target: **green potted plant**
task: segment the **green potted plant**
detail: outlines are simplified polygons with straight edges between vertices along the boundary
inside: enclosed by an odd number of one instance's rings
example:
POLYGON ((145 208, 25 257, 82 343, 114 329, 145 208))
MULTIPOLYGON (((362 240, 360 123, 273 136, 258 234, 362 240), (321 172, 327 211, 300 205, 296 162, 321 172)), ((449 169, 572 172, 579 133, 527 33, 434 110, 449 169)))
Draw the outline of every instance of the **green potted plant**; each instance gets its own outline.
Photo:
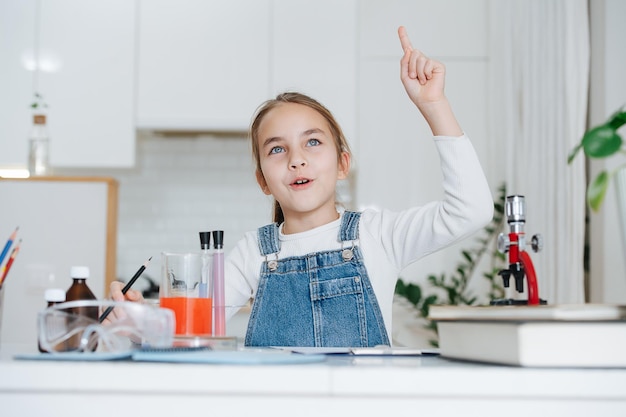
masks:
MULTIPOLYGON (((570 164, 582 148, 585 155, 591 158, 606 158, 619 152, 626 153, 624 147, 623 140, 618 131, 626 122, 626 105, 625 105, 608 118, 606 122, 592 128, 586 132, 580 142, 571 152, 568 158, 570 164)), ((604 170, 597 175, 589 184, 587 190, 587 202, 593 211, 598 211, 605 197, 610 179, 620 170, 626 168, 626 162, 610 172, 604 170)))

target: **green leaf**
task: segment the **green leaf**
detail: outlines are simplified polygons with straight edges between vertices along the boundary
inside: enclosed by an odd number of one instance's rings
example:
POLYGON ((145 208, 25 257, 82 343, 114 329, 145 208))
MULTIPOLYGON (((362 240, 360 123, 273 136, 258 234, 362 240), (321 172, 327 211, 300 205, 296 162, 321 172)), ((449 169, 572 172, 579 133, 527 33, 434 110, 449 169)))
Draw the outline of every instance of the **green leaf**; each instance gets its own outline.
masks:
POLYGON ((422 293, 421 288, 417 285, 413 284, 409 284, 406 288, 406 298, 414 305, 418 305, 421 300, 422 296, 422 293))
POLYGON ((609 118, 608 125, 610 125, 614 130, 618 130, 622 125, 626 124, 626 111, 621 109, 617 111, 609 118))
POLYGON ((583 146, 582 142, 578 144, 570 153, 567 160, 568 164, 571 164, 577 154, 583 147, 583 146))
POLYGON ((447 292, 450 304, 456 304, 457 296, 458 298, 458 293, 455 288, 451 288, 453 287, 447 289, 447 292))
POLYGON ((431 305, 436 303, 438 299, 437 295, 434 294, 429 296, 424 300, 424 305, 430 306, 431 305))
POLYGON ((402 296, 406 295, 406 286, 403 280, 402 279, 398 279, 396 283, 395 290, 395 294, 404 295, 402 296))
POLYGON ((598 211, 604 199, 608 187, 609 177, 608 173, 606 171, 602 171, 589 185, 587 191, 587 200, 589 205, 594 211, 598 211))
POLYGON ((463 250, 462 253, 462 254, 465 258, 470 264, 473 264, 473 259, 471 255, 467 250, 463 250))
POLYGON ((423 317, 428 317, 429 310, 430 306, 437 303, 437 299, 438 299, 437 295, 431 295, 425 299, 422 305, 421 311, 423 317))
POLYGON ((594 158, 603 158, 614 154, 622 147, 622 139, 612 127, 605 124, 596 127, 588 131, 583 137, 582 142, 585 154, 594 158))

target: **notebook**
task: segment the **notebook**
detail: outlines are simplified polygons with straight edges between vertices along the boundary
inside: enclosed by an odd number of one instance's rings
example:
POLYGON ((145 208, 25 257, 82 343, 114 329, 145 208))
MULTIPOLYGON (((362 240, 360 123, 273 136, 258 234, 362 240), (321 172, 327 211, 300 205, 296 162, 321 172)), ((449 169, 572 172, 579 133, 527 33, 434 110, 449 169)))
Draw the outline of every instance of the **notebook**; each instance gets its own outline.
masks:
POLYGON ((321 362, 327 358, 323 355, 299 355, 288 352, 269 349, 244 349, 234 351, 210 351, 188 352, 155 352, 137 351, 133 353, 132 357, 133 361, 148 362, 193 363, 216 364, 247 365, 278 364, 303 364, 321 362))
POLYGON ((363 347, 303 347, 281 346, 275 346, 271 348, 296 353, 309 355, 313 354, 334 355, 340 354, 366 356, 415 356, 438 355, 440 349, 432 348, 391 347, 387 346, 363 347))

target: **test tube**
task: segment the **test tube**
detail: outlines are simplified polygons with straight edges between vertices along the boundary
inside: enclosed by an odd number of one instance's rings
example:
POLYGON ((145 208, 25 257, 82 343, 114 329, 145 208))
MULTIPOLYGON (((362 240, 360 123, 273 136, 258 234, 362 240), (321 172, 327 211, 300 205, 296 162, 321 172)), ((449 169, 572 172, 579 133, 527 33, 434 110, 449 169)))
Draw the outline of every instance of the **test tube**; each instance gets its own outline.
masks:
POLYGON ((199 298, 208 298, 212 295, 210 294, 211 272, 211 263, 210 244, 211 232, 199 232, 202 254, 202 264, 201 281, 199 285, 199 298))
POLYGON ((225 325, 225 299, 224 276, 224 263, 223 240, 224 232, 220 230, 212 231, 213 235, 214 250, 213 255, 213 290, 214 316, 214 336, 225 336, 226 332, 225 325))

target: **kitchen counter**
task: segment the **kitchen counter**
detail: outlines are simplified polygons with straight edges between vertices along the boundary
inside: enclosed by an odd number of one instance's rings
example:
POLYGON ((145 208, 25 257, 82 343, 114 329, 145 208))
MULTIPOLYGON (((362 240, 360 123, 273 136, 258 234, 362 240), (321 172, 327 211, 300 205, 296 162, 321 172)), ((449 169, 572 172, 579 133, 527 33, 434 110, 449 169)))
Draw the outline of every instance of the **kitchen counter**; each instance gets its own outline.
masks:
POLYGON ((91 362, 26 361, 13 359, 14 352, 31 353, 13 346, 3 346, 0 352, 0 402, 2 415, 51 416, 70 416, 169 415, 188 415, 192 412, 206 414, 296 416, 415 414, 426 415, 505 416, 552 415, 585 416, 626 416, 626 369, 557 369, 521 368, 458 362, 439 357, 387 357, 334 355, 319 363, 295 365, 226 365, 143 363, 127 361, 91 362))

